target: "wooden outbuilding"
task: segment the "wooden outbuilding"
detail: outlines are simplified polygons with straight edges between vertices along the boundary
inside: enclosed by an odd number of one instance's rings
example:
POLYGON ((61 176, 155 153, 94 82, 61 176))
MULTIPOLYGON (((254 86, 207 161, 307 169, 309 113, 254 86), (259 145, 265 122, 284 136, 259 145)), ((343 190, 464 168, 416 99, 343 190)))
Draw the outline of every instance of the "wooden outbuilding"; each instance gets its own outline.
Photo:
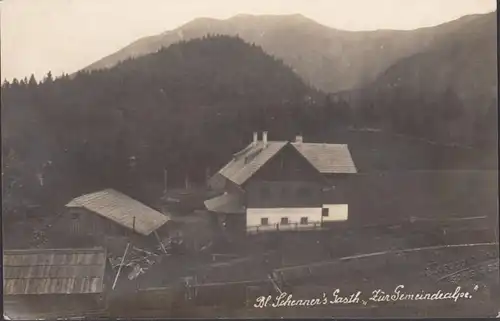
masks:
POLYGON ((124 194, 112 189, 107 189, 87 194, 77 197, 67 203, 64 210, 51 228, 61 241, 76 247, 97 246, 104 246, 112 252, 122 252, 126 244, 131 242, 139 246, 152 246, 157 247, 159 240, 169 235, 166 224, 171 220, 169 215, 160 212, 124 194))

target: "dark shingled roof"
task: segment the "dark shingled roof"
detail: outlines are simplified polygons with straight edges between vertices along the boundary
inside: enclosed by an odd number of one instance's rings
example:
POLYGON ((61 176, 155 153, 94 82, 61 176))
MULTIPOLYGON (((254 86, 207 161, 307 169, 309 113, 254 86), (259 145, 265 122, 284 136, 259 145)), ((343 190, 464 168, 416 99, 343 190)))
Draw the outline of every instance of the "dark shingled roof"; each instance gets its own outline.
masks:
POLYGON ((104 277, 106 262, 106 251, 102 248, 93 248, 89 249, 44 249, 4 250, 4 295, 40 294, 67 294, 100 293, 104 291, 104 277))

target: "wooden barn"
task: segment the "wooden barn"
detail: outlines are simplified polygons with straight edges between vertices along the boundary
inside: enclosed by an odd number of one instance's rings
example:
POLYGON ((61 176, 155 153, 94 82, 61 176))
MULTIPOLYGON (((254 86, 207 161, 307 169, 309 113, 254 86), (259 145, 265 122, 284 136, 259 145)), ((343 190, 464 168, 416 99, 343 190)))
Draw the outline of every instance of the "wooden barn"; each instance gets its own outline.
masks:
POLYGON ((131 242, 140 246, 157 247, 160 239, 168 235, 168 227, 166 223, 170 221, 170 217, 143 204, 113 189, 106 189, 101 191, 83 195, 73 199, 65 205, 65 209, 54 222, 51 231, 62 241, 73 246, 105 246, 113 252, 118 252, 122 253, 126 243, 131 242))
POLYGON ((104 248, 93 248, 85 249, 38 249, 4 250, 4 313, 14 319, 32 319, 44 316, 57 317, 63 317, 67 315, 81 315, 87 313, 103 311, 106 307, 106 290, 108 278, 106 271, 106 252, 104 248))
POLYGON ((267 132, 263 132, 262 140, 258 141, 258 134, 254 133, 252 142, 242 150, 233 155, 233 159, 209 180, 209 185, 213 190, 220 191, 220 195, 205 202, 206 208, 227 220, 230 216, 232 221, 238 221, 246 227, 247 232, 290 230, 301 230, 317 228, 331 222, 347 221, 348 215, 348 207, 345 196, 335 192, 337 186, 345 184, 345 180, 357 172, 347 144, 305 143, 302 136, 297 136, 294 142, 282 141, 268 141, 267 132))

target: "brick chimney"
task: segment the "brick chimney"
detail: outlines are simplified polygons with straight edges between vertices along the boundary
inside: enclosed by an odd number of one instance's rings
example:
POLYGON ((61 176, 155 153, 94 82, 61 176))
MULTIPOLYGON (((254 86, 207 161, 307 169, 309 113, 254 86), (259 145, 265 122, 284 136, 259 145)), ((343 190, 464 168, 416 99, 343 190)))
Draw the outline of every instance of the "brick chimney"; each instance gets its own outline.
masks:
POLYGON ((302 143, 303 141, 303 136, 301 135, 296 135, 295 139, 295 143, 302 143))
POLYGON ((253 146, 256 146, 258 142, 258 134, 257 132, 253 132, 253 146))
POLYGON ((267 143, 268 141, 267 137, 268 133, 269 132, 265 131, 262 134, 262 138, 264 147, 267 147, 267 143))

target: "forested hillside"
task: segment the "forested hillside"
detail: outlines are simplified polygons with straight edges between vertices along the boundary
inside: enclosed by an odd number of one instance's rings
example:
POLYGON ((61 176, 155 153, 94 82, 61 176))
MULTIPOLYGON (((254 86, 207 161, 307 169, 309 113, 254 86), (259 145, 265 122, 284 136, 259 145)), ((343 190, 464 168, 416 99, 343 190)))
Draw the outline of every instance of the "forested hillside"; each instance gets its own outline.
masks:
MULTIPOLYGON (((253 131, 268 130, 270 140, 290 139, 302 132, 306 141, 348 143, 359 171, 419 169, 476 168, 492 166, 489 160, 479 166, 477 160, 484 161, 484 151, 469 150, 461 151, 399 137, 390 133, 365 131, 366 127, 373 126, 373 116, 368 109, 354 109, 344 100, 329 96, 310 88, 283 62, 264 53, 260 47, 248 44, 238 38, 225 36, 211 36, 176 44, 152 54, 122 62, 111 69, 78 73, 75 77, 63 76, 55 79, 49 74, 40 84, 33 78, 4 83, 2 89, 3 208, 7 216, 25 211, 33 204, 43 205, 46 212, 59 207, 75 195, 101 188, 115 188, 139 199, 150 197, 145 187, 152 182, 162 186, 164 169, 167 169, 169 186, 182 186, 186 180, 201 183, 251 140, 253 131)), ((435 115, 436 122, 442 121, 439 113, 435 115)))
POLYGON ((374 81, 363 88, 350 93, 352 107, 356 109, 365 109, 364 113, 369 114, 373 124, 378 127, 389 127, 398 132, 437 141, 474 146, 480 145, 493 147, 497 145, 498 96, 496 12, 485 15, 480 15, 469 21, 463 21, 460 28, 448 33, 447 37, 435 42, 424 51, 402 59, 389 68, 374 81))
POLYGON ((333 29, 300 15, 268 16, 238 15, 226 20, 203 18, 196 19, 174 30, 157 35, 140 39, 119 51, 104 58, 89 66, 86 70, 92 70, 111 67, 123 59, 141 56, 185 39, 194 39, 210 33, 238 35, 247 42, 262 46, 264 51, 281 59, 293 69, 308 83, 336 96, 348 97, 350 107, 368 123, 372 126, 432 141, 471 146, 496 144, 497 94, 497 59, 496 50, 497 30, 496 11, 486 14, 469 15, 437 26, 405 31, 392 30, 360 31, 353 32, 333 29))
POLYGON ((173 185, 182 183, 186 177, 195 181, 202 181, 206 175, 225 162, 231 154, 247 143, 253 131, 269 128, 283 136, 295 134, 299 128, 305 128, 307 119, 300 114, 319 105, 322 95, 304 85, 300 78, 280 61, 264 53, 261 48, 247 44, 238 38, 213 36, 208 38, 179 43, 156 53, 134 60, 126 61, 109 70, 79 73, 72 80, 68 75, 53 80, 50 74, 38 85, 34 78, 4 84, 2 88, 2 134, 4 165, 4 205, 15 203, 5 201, 16 195, 24 199, 42 199, 55 193, 60 201, 85 190, 106 186, 113 186, 122 190, 140 190, 140 181, 162 178, 164 168, 169 169, 169 182, 173 185))

